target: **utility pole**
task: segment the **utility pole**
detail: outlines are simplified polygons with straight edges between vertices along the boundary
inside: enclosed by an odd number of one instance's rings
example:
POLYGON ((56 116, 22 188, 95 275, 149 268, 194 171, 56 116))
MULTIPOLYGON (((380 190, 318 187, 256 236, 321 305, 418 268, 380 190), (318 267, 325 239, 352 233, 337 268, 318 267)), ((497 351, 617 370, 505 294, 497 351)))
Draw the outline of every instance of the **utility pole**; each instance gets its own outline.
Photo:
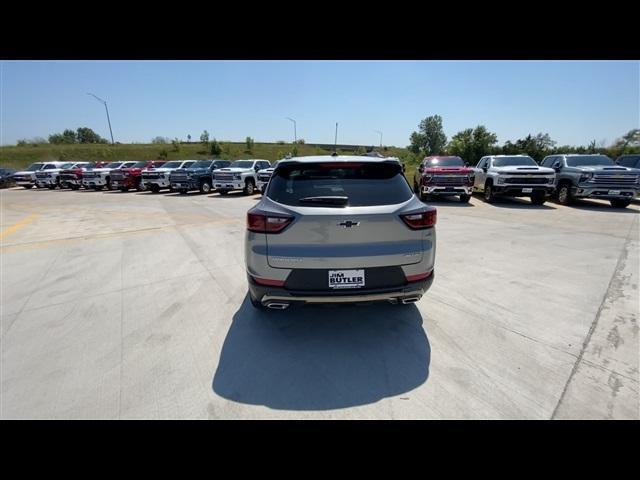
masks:
POLYGON ((375 130, 374 131, 380 134, 380 148, 382 148, 382 137, 383 133, 381 131, 375 130))
POLYGON ((293 122, 294 128, 294 143, 297 143, 297 136, 296 125, 296 121, 293 119, 289 117, 284 117, 287 119, 293 122))
POLYGON ((112 131, 109 114, 107 104, 108 103, 104 100, 91 93, 87 93, 87 94, 92 96, 102 103, 105 107, 109 127, 110 131, 111 140, 112 146, 114 143, 113 135, 112 131))
POLYGON ((334 143, 334 151, 338 152, 337 151, 337 140, 338 126, 338 122, 336 122, 335 136, 334 143))

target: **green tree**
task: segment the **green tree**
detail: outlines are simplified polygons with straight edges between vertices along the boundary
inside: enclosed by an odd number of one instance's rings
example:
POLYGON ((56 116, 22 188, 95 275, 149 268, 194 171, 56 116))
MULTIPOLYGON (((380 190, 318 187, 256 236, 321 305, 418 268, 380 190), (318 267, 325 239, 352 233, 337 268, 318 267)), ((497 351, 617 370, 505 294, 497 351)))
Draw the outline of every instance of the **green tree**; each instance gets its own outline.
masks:
POLYGON ((172 150, 175 152, 179 152, 180 150, 180 142, 178 138, 174 138, 174 140, 172 140, 172 150))
POLYGON ((160 136, 155 136, 151 141, 152 144, 165 144, 169 143, 168 140, 168 138, 160 136))
POLYGON ((200 140, 203 145, 207 146, 209 142, 209 133, 205 130, 204 130, 200 137, 200 140))
POLYGON ((247 136, 245 141, 246 147, 246 152, 251 153, 253 149, 254 144, 254 140, 251 137, 247 136))
POLYGON ((107 140, 103 138, 91 129, 87 127, 79 127, 76 132, 76 137, 77 143, 86 144, 107 143, 107 140))
POLYGON ((53 144, 70 144, 77 143, 77 139, 76 134, 73 130, 66 129, 61 133, 53 134, 49 136, 49 142, 53 144))
POLYGON ((191 141, 191 135, 189 134, 187 135, 188 143, 192 142, 191 141))
POLYGON ((215 157, 219 156, 222 152, 222 149, 216 139, 214 138, 210 145, 210 151, 211 155, 215 157))
POLYGON ((434 115, 425 118, 420 122, 418 131, 414 131, 410 136, 410 143, 409 150, 416 154, 422 153, 427 156, 443 153, 445 147, 447 143, 447 138, 443 131, 442 122, 442 117, 438 115, 434 115))
POLYGON ((497 134, 490 132, 484 125, 479 125, 474 128, 468 128, 459 132, 453 136, 451 141, 448 146, 449 153, 460 157, 467 162, 471 164, 476 164, 482 156, 491 153, 492 148, 497 142, 497 134))

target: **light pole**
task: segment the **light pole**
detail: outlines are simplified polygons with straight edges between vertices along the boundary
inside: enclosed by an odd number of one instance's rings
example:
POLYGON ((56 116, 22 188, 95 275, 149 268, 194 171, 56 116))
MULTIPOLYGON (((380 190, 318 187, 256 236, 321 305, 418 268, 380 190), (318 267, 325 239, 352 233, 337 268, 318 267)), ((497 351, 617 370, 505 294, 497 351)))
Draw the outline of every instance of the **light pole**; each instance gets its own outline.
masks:
POLYGON ((382 137, 383 133, 381 131, 375 130, 374 131, 380 134, 380 148, 382 148, 382 137))
POLYGON ((86 93, 91 96, 92 96, 102 103, 105 107, 109 128, 110 129, 111 141, 111 142, 113 146, 114 142, 112 130, 109 115, 107 104, 108 103, 104 100, 91 93, 86 93))
POLYGON ((287 119, 293 122, 294 128, 294 143, 297 143, 297 136, 296 125, 296 121, 293 119, 289 117, 284 117, 287 119))
POLYGON ((337 153, 337 142, 338 126, 338 122, 336 122, 335 138, 334 141, 334 149, 337 153))

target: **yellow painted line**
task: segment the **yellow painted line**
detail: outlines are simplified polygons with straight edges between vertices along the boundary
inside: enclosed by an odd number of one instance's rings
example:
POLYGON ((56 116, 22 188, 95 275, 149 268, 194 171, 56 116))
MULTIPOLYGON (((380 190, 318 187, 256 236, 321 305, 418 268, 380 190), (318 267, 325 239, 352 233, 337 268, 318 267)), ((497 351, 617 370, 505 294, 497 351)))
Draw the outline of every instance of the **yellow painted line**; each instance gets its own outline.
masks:
POLYGON ((40 216, 37 214, 32 214, 10 227, 0 232, 0 239, 1 239, 17 231, 34 220, 40 216))

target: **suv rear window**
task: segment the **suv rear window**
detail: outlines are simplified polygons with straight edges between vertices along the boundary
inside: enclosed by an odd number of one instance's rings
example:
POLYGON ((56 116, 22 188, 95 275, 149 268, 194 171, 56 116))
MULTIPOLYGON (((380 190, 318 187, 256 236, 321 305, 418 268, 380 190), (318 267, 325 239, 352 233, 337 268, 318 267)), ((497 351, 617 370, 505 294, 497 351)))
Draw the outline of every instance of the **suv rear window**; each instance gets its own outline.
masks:
POLYGON ((315 206, 319 207, 336 206, 367 206, 386 205, 403 203, 411 198, 413 193, 402 173, 401 165, 394 163, 374 164, 361 162, 328 163, 310 163, 286 165, 279 166, 270 181, 267 193, 267 197, 278 203, 294 206, 315 206), (331 197, 348 197, 342 205, 330 204, 331 197), (323 202, 322 197, 327 198, 328 202, 323 202), (310 203, 309 199, 317 199, 310 203))

